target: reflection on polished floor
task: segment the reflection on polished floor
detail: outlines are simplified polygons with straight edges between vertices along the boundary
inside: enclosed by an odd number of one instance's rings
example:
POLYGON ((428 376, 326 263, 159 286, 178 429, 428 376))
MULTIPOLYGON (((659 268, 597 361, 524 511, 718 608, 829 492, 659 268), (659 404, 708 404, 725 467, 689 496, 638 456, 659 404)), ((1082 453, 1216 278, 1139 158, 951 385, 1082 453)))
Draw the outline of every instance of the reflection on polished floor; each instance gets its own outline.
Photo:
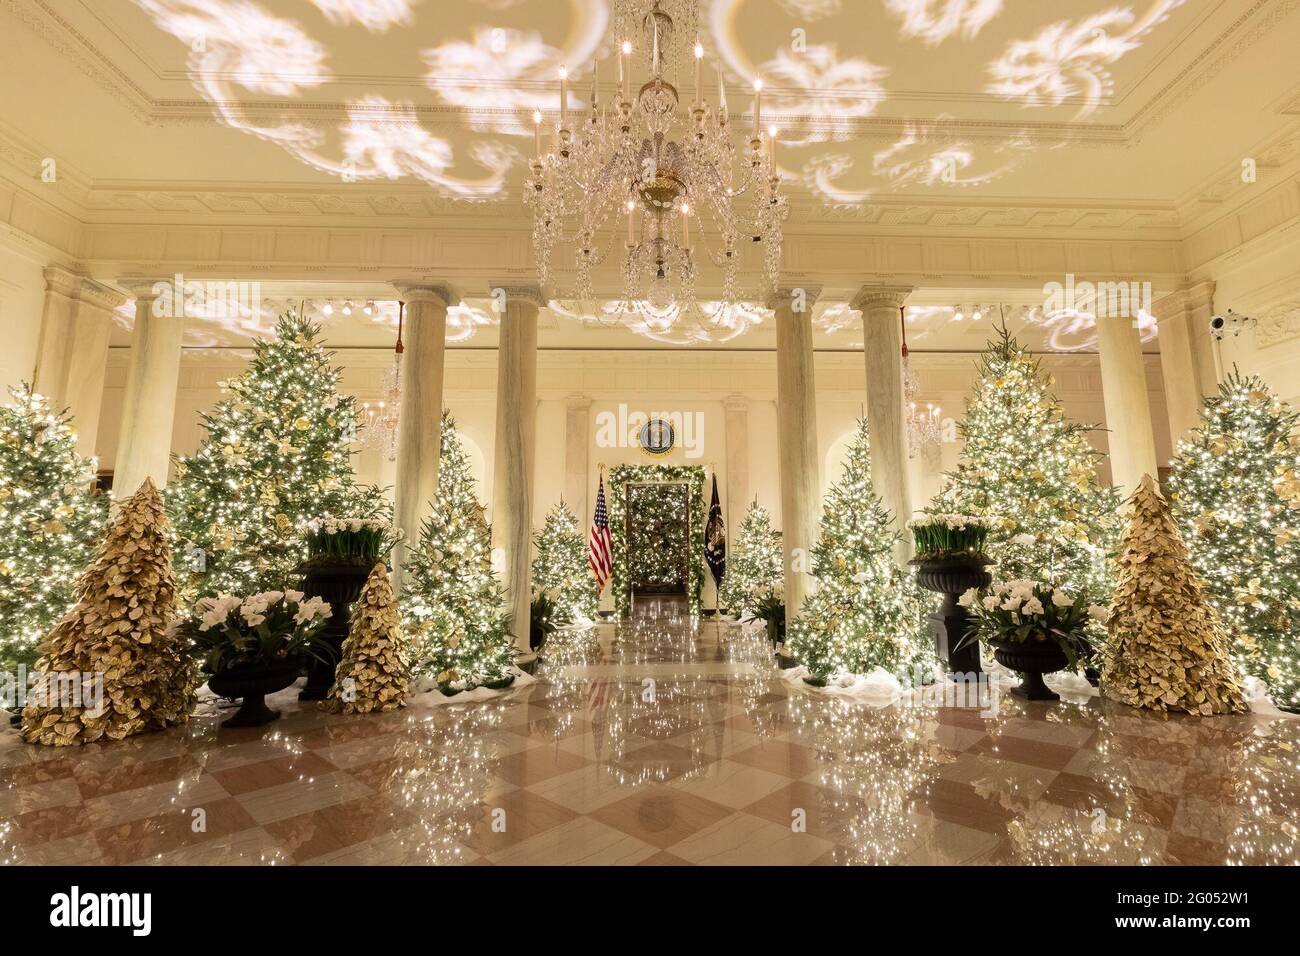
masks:
POLYGON ((1300 720, 1255 716, 1199 720, 1150 718, 1106 702, 1028 704, 1003 696, 996 714, 919 704, 874 709, 788 689, 770 662, 766 641, 726 624, 692 622, 674 602, 650 602, 635 621, 550 645, 537 683, 490 702, 434 706, 420 700, 399 714, 343 718, 298 708, 284 695, 285 718, 265 729, 219 732, 214 712, 183 730, 73 751, 27 747, 9 730, 0 737, 0 861, 7 863, 413 863, 564 864, 1119 863, 1294 863, 1298 858, 1300 720))

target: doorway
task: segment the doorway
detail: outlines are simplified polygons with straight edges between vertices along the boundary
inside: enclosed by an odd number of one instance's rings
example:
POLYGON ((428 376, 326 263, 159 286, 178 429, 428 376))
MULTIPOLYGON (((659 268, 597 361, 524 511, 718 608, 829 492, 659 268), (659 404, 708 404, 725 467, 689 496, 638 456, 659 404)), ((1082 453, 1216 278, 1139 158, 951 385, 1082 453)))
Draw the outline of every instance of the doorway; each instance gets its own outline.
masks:
POLYGON ((691 548, 692 534, 690 485, 684 481, 630 482, 624 486, 625 504, 629 603, 633 605, 641 598, 687 598, 691 584, 691 548))

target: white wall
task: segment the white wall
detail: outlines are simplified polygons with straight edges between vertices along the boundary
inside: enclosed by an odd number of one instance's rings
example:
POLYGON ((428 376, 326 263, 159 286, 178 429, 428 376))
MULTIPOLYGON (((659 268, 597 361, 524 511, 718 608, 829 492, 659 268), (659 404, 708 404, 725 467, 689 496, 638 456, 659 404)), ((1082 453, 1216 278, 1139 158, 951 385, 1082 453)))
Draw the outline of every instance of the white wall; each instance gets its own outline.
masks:
POLYGON ((8 401, 7 389, 23 381, 31 382, 34 376, 44 302, 45 281, 42 273, 43 265, 0 247, 0 373, 0 401, 8 401))

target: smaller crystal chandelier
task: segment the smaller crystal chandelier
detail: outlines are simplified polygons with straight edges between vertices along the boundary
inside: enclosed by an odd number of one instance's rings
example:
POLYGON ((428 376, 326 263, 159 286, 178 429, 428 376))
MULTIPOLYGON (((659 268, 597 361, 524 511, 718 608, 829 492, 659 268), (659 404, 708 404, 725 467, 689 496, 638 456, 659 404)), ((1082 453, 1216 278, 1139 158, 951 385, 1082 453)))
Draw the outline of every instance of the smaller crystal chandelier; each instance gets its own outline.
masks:
POLYGON ((919 377, 910 364, 909 351, 906 342, 906 309, 900 309, 900 322, 902 330, 901 360, 902 364, 902 381, 907 414, 906 423, 909 457, 914 458, 918 452, 928 445, 937 444, 941 441, 943 430, 940 407, 928 402, 924 411, 918 411, 916 396, 920 385, 919 377))
POLYGON ((389 461, 396 461, 399 416, 401 399, 401 365, 404 348, 402 341, 402 329, 404 313, 404 302, 399 302, 398 334, 394 350, 394 362, 386 377, 384 398, 375 403, 365 401, 360 410, 357 431, 358 443, 363 447, 373 447, 381 449, 389 461))

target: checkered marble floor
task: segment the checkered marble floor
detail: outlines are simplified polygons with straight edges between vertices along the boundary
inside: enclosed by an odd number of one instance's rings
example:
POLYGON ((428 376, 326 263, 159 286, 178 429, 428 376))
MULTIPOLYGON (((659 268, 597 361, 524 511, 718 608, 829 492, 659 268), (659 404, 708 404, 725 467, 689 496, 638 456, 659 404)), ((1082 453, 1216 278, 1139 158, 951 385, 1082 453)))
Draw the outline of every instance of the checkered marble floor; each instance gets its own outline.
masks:
POLYGON ((1081 703, 1029 704, 1002 695, 996 714, 917 702, 876 709, 791 689, 772 667, 765 641, 726 624, 692 622, 663 602, 629 624, 602 626, 598 637, 549 645, 538 682, 488 702, 432 706, 418 698, 408 710, 386 715, 343 718, 296 705, 291 691, 271 700, 286 716, 266 728, 221 731, 215 710, 174 731, 71 751, 27 746, 8 728, 0 736, 0 863, 403 864, 1295 863, 1300 857, 1300 721, 1290 717, 1158 718, 1093 698, 1081 703))

